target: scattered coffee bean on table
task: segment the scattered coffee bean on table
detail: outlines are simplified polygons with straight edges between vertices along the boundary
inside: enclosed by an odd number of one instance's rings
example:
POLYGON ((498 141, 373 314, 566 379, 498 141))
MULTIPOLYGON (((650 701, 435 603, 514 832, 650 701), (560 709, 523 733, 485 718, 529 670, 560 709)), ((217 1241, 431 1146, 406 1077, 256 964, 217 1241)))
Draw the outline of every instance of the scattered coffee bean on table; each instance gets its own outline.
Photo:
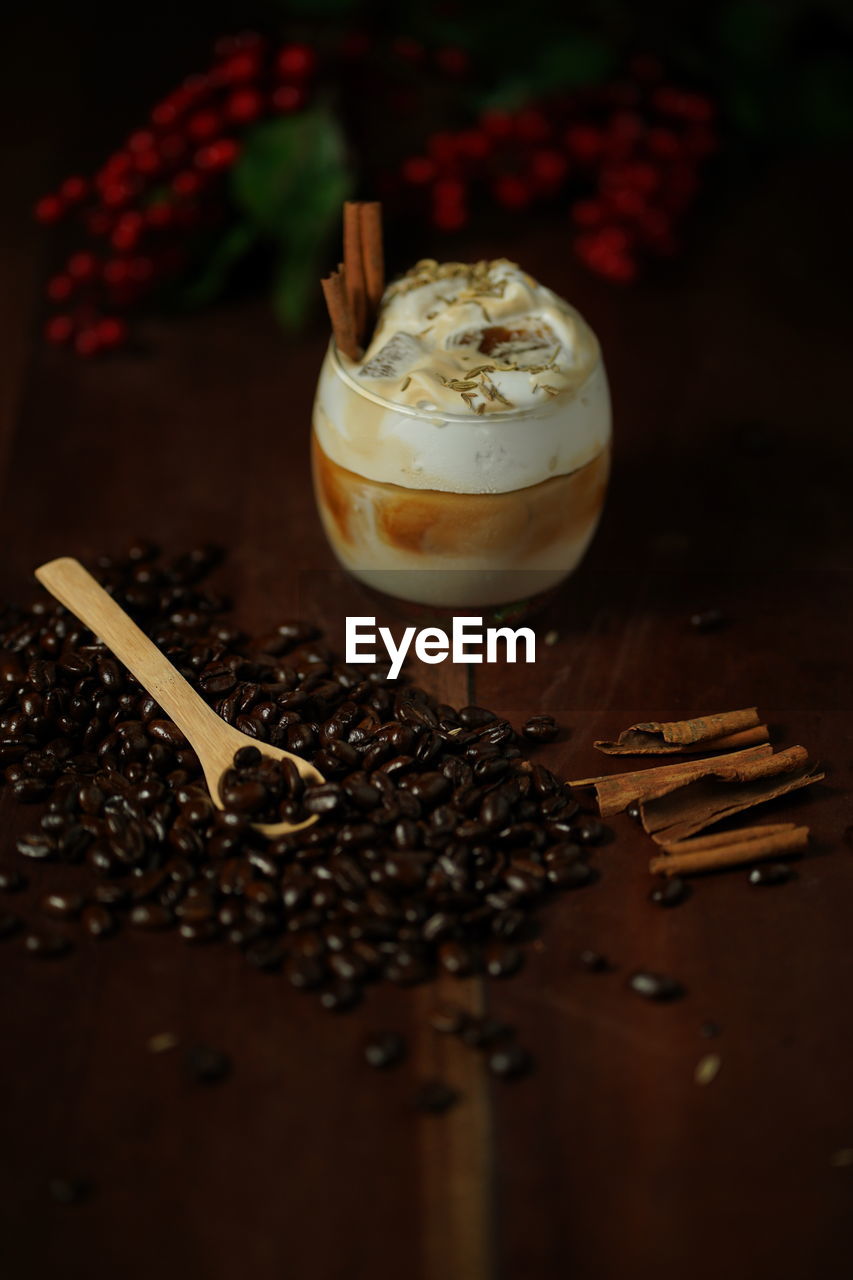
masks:
POLYGON ((749 872, 748 883, 753 886, 764 887, 779 885, 787 882, 794 878, 796 874, 793 868, 783 863, 770 863, 757 866, 749 872))
POLYGON ((555 740, 560 732, 554 716, 543 714, 530 718, 522 727, 522 734, 528 739, 535 742, 549 743, 555 740))
POLYGON ((218 1083, 226 1078, 231 1070, 231 1060, 227 1054, 217 1049, 201 1045, 196 1045, 188 1049, 185 1055, 185 1065, 187 1073, 191 1081, 204 1084, 218 1083))
POLYGON ((682 997, 685 993, 684 989, 680 983, 671 977, 647 971, 637 971, 629 978, 629 986, 632 991, 646 999, 659 1002, 668 1002, 682 997))
POLYGON ((365 1044, 364 1051, 365 1059, 370 1066, 377 1068, 386 1068, 397 1064, 402 1061, 406 1054, 406 1045, 404 1039, 395 1032, 379 1032, 372 1035, 365 1044))
POLYGON ((94 1190, 93 1185, 89 1180, 80 1178, 63 1178, 52 1178, 48 1184, 48 1191, 52 1198, 58 1203, 66 1205, 74 1205, 82 1203, 90 1198, 94 1190))
POLYGON ((425 1082, 420 1085, 415 1095, 415 1100, 414 1104, 417 1109, 428 1113, 439 1114, 444 1113, 460 1099, 457 1091, 442 1081, 435 1080, 425 1082))
POLYGON ((488 1067, 492 1074, 505 1079, 514 1079, 526 1074, 531 1070, 533 1064, 530 1054, 518 1044, 512 1043, 495 1049, 488 1058, 488 1067))
POLYGON ((655 885, 648 896, 652 903, 665 908, 672 908, 685 902, 691 894, 691 888, 683 878, 678 876, 672 876, 667 878, 661 883, 655 885))

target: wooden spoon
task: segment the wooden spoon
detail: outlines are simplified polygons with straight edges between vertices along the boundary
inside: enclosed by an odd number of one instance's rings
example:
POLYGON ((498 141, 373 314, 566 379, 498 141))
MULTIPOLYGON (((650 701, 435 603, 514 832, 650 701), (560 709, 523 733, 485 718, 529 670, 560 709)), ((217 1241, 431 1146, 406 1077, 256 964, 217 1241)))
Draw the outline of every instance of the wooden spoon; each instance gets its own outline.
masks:
MULTIPOLYGON (((63 557, 45 564, 35 570, 35 576, 44 587, 107 645, 182 731, 199 758, 213 803, 223 809, 220 793, 221 776, 232 766, 234 753, 241 747, 255 746, 272 759, 291 759, 305 782, 320 783, 325 779, 313 765, 293 753, 259 742, 229 725, 209 707, 154 644, 76 559, 63 557)), ((304 829, 316 821, 316 815, 300 823, 253 824, 268 838, 304 829)))

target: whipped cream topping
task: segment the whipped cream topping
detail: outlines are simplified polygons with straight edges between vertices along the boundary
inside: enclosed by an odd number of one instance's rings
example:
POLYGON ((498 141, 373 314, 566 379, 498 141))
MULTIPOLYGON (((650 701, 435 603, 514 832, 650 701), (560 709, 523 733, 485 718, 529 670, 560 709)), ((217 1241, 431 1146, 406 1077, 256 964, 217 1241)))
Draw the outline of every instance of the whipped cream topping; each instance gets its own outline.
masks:
POLYGON ((346 362, 354 376, 376 394, 395 403, 427 411, 482 415, 529 409, 584 382, 598 358, 598 345, 592 332, 574 309, 507 259, 469 264, 423 260, 386 289, 372 341, 360 362, 346 362))
POLYGON ((574 309, 511 262, 502 259, 474 264, 421 262, 387 288, 371 343, 360 361, 350 361, 331 344, 319 378, 313 426, 321 449, 337 464, 367 478, 411 488, 473 493, 507 492, 575 471, 600 453, 610 439, 610 404, 607 382, 596 337, 574 309))

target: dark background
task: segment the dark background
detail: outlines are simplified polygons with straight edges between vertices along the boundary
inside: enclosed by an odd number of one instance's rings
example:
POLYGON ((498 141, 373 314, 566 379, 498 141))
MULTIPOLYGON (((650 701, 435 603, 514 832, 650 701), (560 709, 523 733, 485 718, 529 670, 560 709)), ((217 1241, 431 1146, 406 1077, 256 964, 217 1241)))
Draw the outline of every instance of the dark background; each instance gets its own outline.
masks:
MULTIPOLYGON (((776 5, 783 26, 761 24, 765 6, 610 6, 569 10, 564 29, 592 31, 612 50, 642 42, 670 56, 682 76, 719 97, 726 145, 709 174, 683 254, 622 291, 591 275, 569 255, 559 214, 484 219, 449 241, 405 224, 389 228, 398 267, 420 256, 508 254, 578 305, 600 336, 613 386, 616 441, 614 481, 601 531, 583 567, 537 626, 560 634, 530 674, 483 667, 470 688, 463 671, 432 667, 423 680, 455 703, 475 700, 517 720, 539 709, 557 713, 567 731, 541 758, 566 778, 601 770, 590 743, 635 722, 758 704, 780 744, 803 743, 830 768, 827 782, 773 810, 812 825, 812 848, 790 885, 756 892, 742 870, 702 880, 685 906, 667 913, 648 903, 647 842, 626 819, 598 855, 601 884, 553 904, 526 969, 510 983, 444 983, 445 991, 376 989, 360 1011, 336 1020, 223 949, 191 953, 176 939, 125 934, 104 946, 80 939, 68 961, 38 967, 11 941, 0 955, 0 1271, 11 1280, 88 1276, 419 1277, 623 1280, 627 1276, 795 1280, 845 1275, 853 1263, 853 1106, 850 1099, 853 870, 845 834, 853 823, 850 651, 850 178, 847 148, 848 17, 844 5, 776 5), (514 1021, 540 1062, 534 1077, 515 1086, 488 1083, 476 1059, 426 1030, 427 1012, 448 993, 514 1021), (188 1087, 175 1055, 150 1055, 145 1041, 162 1031, 227 1050, 235 1071, 219 1088, 188 1087), (363 1035, 380 1025, 406 1032, 412 1054, 402 1070, 377 1079, 360 1061, 363 1035), (624 991, 627 973, 642 965, 676 974, 689 996, 671 1008, 650 1007, 624 991), (413 1082, 438 1072, 461 1087, 465 1102, 442 1119, 411 1113, 413 1082), (46 1186, 55 1175, 91 1178, 95 1194, 76 1207, 53 1203, 46 1186), (582 973, 577 956, 588 945, 609 954, 616 968, 604 977, 582 973), (690 628, 691 613, 720 608, 730 625, 708 635, 690 628), (733 11, 746 26, 746 53, 733 54, 721 36, 733 11), (715 1082, 695 1085, 695 1065, 709 1051, 723 1060, 715 1082), (699 1035, 709 1017, 723 1029, 712 1042, 699 1035)), ((127 11, 116 6, 18 6, 2 43, 5 198, 0 206, 0 588, 6 598, 30 598, 32 567, 61 553, 90 558, 143 532, 175 550, 215 537, 230 548, 220 579, 247 630, 303 611, 326 625, 335 640, 364 600, 333 566, 305 482, 310 404, 327 333, 319 316, 299 335, 282 336, 253 277, 232 297, 189 317, 150 309, 131 348, 91 364, 42 345, 42 285, 59 260, 61 237, 32 225, 31 203, 67 173, 94 167, 164 90, 206 59, 212 35, 259 20, 304 30, 278 8, 156 6, 127 11)), ((561 32, 529 5, 511 28, 513 62, 524 67, 561 32)), ((0 789, 0 842, 6 862, 32 820, 0 789)), ((410 29, 454 19, 407 8, 410 29)), ((24 909, 44 890, 36 868, 24 909)))

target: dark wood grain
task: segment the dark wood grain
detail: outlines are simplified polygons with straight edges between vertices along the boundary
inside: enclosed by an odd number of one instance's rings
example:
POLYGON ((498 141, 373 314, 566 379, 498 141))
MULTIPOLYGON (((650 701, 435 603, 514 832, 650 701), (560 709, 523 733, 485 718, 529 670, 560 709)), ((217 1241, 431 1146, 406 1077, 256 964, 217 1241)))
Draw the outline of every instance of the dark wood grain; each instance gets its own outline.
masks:
MULTIPOLYGON (((376 988, 359 1012, 336 1018, 223 950, 192 951, 173 938, 124 935, 102 944, 79 939, 69 960, 37 966, 11 941, 0 945, 0 1271, 12 1280, 64 1277, 297 1277, 453 1280, 718 1276, 786 1280, 847 1274, 853 1264, 853 1169, 833 1167, 834 1152, 853 1147, 850 909, 853 868, 842 834, 850 824, 851 443, 846 385, 850 329, 838 251, 850 197, 844 177, 806 160, 779 166, 741 197, 724 196, 687 259, 633 291, 616 294, 570 265, 560 227, 532 235, 521 220, 511 243, 462 243, 466 256, 507 251, 578 304, 601 336, 613 385, 617 436, 614 482, 601 532, 583 568, 541 618, 537 667, 476 670, 475 699, 519 721, 538 709, 557 713, 566 733, 538 755, 566 777, 623 767, 594 754, 590 742, 636 722, 758 704, 782 743, 802 742, 831 767, 828 782, 772 811, 813 826, 813 852, 787 887, 751 890, 742 871, 700 881, 687 904, 667 913, 647 902, 649 842, 624 818, 595 857, 601 883, 553 902, 523 974, 508 982, 444 985, 517 1024, 539 1066, 527 1082, 488 1084, 478 1058, 428 1031, 426 1016, 443 991, 376 988), (153 1056, 145 1043, 159 1031, 228 1051, 234 1072, 222 1085, 193 1090, 182 1075, 181 1049, 153 1056), (380 1077, 361 1062, 365 1033, 383 1026, 404 1030, 411 1047, 407 1065, 380 1077), (651 1007, 624 990, 628 973, 641 965, 676 974, 688 995, 672 1007, 651 1007), (412 1113, 415 1083, 438 1073, 458 1085, 464 1102, 443 1118, 412 1113), (51 1203, 45 1183, 56 1174, 91 1176, 96 1194, 75 1208, 51 1203), (731 625, 707 636, 689 628, 691 612, 720 607, 731 625), (584 946, 609 954, 614 971, 592 976, 578 967, 584 946), (719 1076, 705 1088, 693 1082, 697 1061, 711 1051, 723 1060, 719 1076), (708 1018, 723 1028, 714 1041, 698 1034, 708 1018)), ((144 326, 135 349, 91 366, 42 348, 33 338, 47 242, 29 231, 24 209, 46 174, 56 174, 58 139, 41 118, 22 171, 29 175, 1 218, 12 283, 0 296, 3 434, 0 438, 0 592, 26 599, 34 565, 59 553, 89 558, 142 532, 177 550, 204 540, 226 541, 231 553, 219 578, 248 630, 300 613, 318 619, 340 645, 345 614, 364 611, 364 597, 331 563, 306 484, 310 399, 326 336, 284 340, 260 302, 144 326)), ((457 704, 472 695, 465 671, 443 667, 413 674, 457 704)), ((35 819, 0 791, 0 857, 35 819)), ((33 903, 45 874, 35 867, 23 906, 33 903)))

